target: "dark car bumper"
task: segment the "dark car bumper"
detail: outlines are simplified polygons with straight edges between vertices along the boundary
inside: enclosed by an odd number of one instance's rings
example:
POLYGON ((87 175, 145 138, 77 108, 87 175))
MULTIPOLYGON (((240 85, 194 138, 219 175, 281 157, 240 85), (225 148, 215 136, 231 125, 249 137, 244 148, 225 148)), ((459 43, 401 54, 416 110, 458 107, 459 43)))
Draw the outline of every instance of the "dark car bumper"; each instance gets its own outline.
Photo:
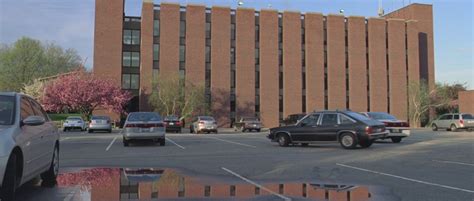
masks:
POLYGON ((167 126, 166 129, 166 131, 181 131, 182 127, 180 126, 167 126))
POLYGON ((373 140, 386 138, 389 135, 389 131, 383 131, 385 132, 375 133, 371 133, 373 134, 366 135, 369 140, 373 140))

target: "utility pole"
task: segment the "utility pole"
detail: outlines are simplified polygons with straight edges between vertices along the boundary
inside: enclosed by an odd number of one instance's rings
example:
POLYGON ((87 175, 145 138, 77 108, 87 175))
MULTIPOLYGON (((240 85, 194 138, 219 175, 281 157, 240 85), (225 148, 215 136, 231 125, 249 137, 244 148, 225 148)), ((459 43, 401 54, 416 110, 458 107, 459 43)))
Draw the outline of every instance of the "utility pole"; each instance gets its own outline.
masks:
POLYGON ((379 17, 382 17, 384 14, 384 10, 382 6, 382 0, 379 0, 378 5, 379 3, 378 8, 378 13, 379 17))

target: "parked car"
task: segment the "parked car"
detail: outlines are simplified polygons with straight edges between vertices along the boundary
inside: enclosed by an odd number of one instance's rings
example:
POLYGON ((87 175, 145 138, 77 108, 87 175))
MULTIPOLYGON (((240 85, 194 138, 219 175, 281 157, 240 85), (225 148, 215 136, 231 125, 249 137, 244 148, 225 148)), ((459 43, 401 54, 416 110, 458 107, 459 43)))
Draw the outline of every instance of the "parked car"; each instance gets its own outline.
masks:
POLYGON ((259 119, 255 117, 242 117, 238 121, 234 123, 234 130, 236 131, 240 131, 242 132, 256 130, 254 131, 260 132, 261 130, 262 125, 259 119))
POLYGON ((216 122, 214 118, 210 116, 198 116, 193 120, 191 125, 190 126, 190 132, 192 133, 196 133, 198 134, 204 132, 210 133, 211 132, 218 133, 217 123, 216 122))
POLYGON ((306 146, 310 143, 314 143, 322 141, 338 141, 342 147, 346 149, 352 149, 359 145, 364 148, 370 147, 375 140, 386 137, 388 134, 383 123, 369 118, 361 114, 350 111, 322 111, 320 112, 314 112, 307 115, 296 124, 294 125, 272 128, 270 130, 270 134, 267 136, 271 141, 278 142, 280 146, 286 147, 290 144, 299 144, 306 146))
POLYGON ((109 133, 113 132, 112 131, 112 126, 110 117, 106 116, 92 116, 91 119, 91 121, 89 125, 88 130, 89 133, 93 133, 95 131, 106 131, 109 133))
POLYGON ((124 128, 122 132, 123 136, 123 142, 124 146, 129 146, 130 141, 135 140, 152 140, 155 142, 159 142, 161 146, 165 146, 166 139, 165 138, 165 126, 163 121, 161 117, 158 113, 152 112, 132 112, 128 115, 124 124, 124 128))
POLYGON ((394 116, 388 113, 384 112, 364 112, 360 114, 362 114, 368 117, 379 121, 385 124, 386 128, 389 132, 389 135, 385 138, 384 139, 390 138, 393 143, 397 143, 401 142, 402 138, 404 138, 410 136, 411 132, 409 123, 407 121, 399 120, 394 116))
POLYGON ((307 114, 304 113, 301 113, 297 114, 292 114, 287 116, 284 120, 280 121, 280 126, 293 125, 295 124, 307 114))
POLYGON ((460 129, 474 129, 474 117, 472 114, 464 113, 448 113, 450 114, 446 114, 442 115, 437 119, 432 122, 431 126, 433 131, 437 131, 439 129, 444 129, 449 130, 453 132, 455 132, 460 129))
POLYGON ((26 95, 16 93, 0 92, 0 200, 14 200, 15 196, 15 192, 18 187, 36 177, 41 176, 44 185, 50 185, 55 184, 59 168, 59 133, 57 127, 50 119, 38 102, 26 95))
POLYGON ((180 117, 174 116, 166 116, 164 119, 164 120, 166 127, 166 132, 172 132, 181 133, 182 127, 182 123, 179 118, 180 117))
POLYGON ((69 116, 65 121, 63 124, 63 130, 64 132, 75 129, 80 129, 81 131, 85 131, 87 128, 86 124, 82 117, 78 116, 69 116))

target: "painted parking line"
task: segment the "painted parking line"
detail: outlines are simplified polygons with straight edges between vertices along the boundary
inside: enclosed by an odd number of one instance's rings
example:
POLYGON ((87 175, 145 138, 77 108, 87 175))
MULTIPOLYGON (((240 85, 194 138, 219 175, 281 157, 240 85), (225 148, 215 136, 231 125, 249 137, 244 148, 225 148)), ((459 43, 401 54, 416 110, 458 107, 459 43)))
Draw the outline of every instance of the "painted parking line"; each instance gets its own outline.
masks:
POLYGON ((259 184, 236 173, 224 167, 222 167, 220 168, 227 172, 251 184, 258 187, 263 190, 276 196, 281 198, 286 201, 291 201, 291 198, 289 198, 285 196, 275 192, 259 184))
POLYGON ((180 148, 184 150, 185 148, 186 150, 186 148, 178 144, 172 140, 168 138, 164 138, 167 140, 180 148))
POLYGON ((60 139, 60 141, 64 141, 70 139, 70 137, 67 137, 60 139))
POLYGON ((254 148, 258 148, 256 146, 245 144, 237 142, 235 142, 227 140, 221 139, 216 137, 212 137, 209 136, 205 138, 210 138, 221 141, 229 143, 238 145, 243 146, 254 148))
POLYGON ((387 176, 400 179, 418 183, 434 186, 448 189, 460 191, 470 193, 474 193, 474 190, 463 189, 461 188, 444 185, 440 184, 423 181, 409 178, 401 176, 391 174, 375 171, 357 167, 343 164, 337 163, 336 164, 336 165, 352 169, 354 169, 362 171, 371 173, 376 174, 387 176))
POLYGON ((115 137, 111 142, 106 149, 106 151, 108 151, 114 143, 116 141, 117 137, 115 137))
POLYGON ((460 162, 452 161, 435 160, 434 160, 433 160, 434 162, 445 163, 455 164, 462 165, 470 166, 474 166, 474 164, 460 162))
POLYGON ((63 201, 71 201, 76 193, 75 189, 74 191, 72 191, 69 193, 67 195, 64 199, 63 201))

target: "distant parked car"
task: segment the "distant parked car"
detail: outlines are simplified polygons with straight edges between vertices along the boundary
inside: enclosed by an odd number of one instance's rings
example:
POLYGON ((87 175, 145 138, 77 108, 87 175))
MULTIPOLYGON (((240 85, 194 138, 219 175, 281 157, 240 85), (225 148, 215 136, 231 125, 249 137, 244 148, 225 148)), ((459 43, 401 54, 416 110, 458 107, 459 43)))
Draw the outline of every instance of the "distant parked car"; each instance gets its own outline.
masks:
POLYGON ((472 114, 462 113, 448 113, 450 114, 446 114, 442 115, 437 119, 432 122, 431 126, 433 131, 437 131, 439 129, 445 129, 454 132, 458 131, 460 129, 474 129, 474 117, 472 114))
POLYGON ((236 131, 240 131, 242 132, 256 130, 254 131, 260 132, 261 130, 262 125, 259 119, 255 117, 242 117, 238 121, 234 123, 234 130, 236 131))
POLYGON ((81 131, 85 131, 87 128, 86 124, 82 117, 78 116, 69 116, 67 118, 63 124, 63 131, 67 131, 75 129, 80 129, 81 131))
POLYGON ((280 126, 293 125, 295 124, 307 114, 303 113, 298 113, 300 114, 295 114, 287 115, 289 116, 284 119, 285 120, 280 121, 280 126))
POLYGON ((109 133, 113 132, 112 131, 112 126, 110 117, 106 116, 92 116, 91 119, 91 121, 89 125, 88 130, 89 133, 93 133, 95 131, 106 131, 109 133))
POLYGON ((409 123, 407 121, 399 120, 394 116, 388 113, 384 112, 363 112, 362 114, 368 117, 379 121, 385 124, 386 128, 389 132, 389 134, 385 139, 389 138, 393 141, 391 142, 397 143, 401 142, 402 138, 408 137, 411 134, 410 127, 409 123))
POLYGON ((124 146, 129 146, 129 142, 133 140, 152 140, 155 142, 159 142, 161 146, 165 146, 165 126, 163 121, 161 117, 158 113, 152 112, 131 112, 128 116, 124 124, 124 128, 122 132, 123 136, 123 142, 124 146))
POLYGON ((350 111, 322 111, 308 114, 296 124, 294 125, 272 128, 270 130, 270 134, 267 136, 271 141, 278 142, 280 146, 286 147, 290 144, 300 144, 306 147, 309 143, 313 143, 321 141, 338 141, 342 147, 346 149, 352 149, 359 145, 364 148, 370 147, 375 140, 383 138, 388 135, 388 131, 385 130, 385 125, 378 121, 369 118, 361 114, 350 111))
POLYGON ((55 184, 59 169, 59 133, 55 124, 48 116, 38 102, 26 95, 16 93, 0 92, 0 200, 14 200, 16 188, 40 175, 42 179, 42 185, 49 186, 55 184))
POLYGON ((166 127, 166 132, 172 132, 181 133, 182 127, 182 123, 179 118, 178 116, 166 116, 164 119, 164 120, 166 127))
POLYGON ((217 123, 216 122, 214 118, 210 116, 199 116, 195 118, 190 126, 190 132, 192 133, 196 133, 198 134, 204 132, 210 133, 211 132, 218 133, 217 123))

